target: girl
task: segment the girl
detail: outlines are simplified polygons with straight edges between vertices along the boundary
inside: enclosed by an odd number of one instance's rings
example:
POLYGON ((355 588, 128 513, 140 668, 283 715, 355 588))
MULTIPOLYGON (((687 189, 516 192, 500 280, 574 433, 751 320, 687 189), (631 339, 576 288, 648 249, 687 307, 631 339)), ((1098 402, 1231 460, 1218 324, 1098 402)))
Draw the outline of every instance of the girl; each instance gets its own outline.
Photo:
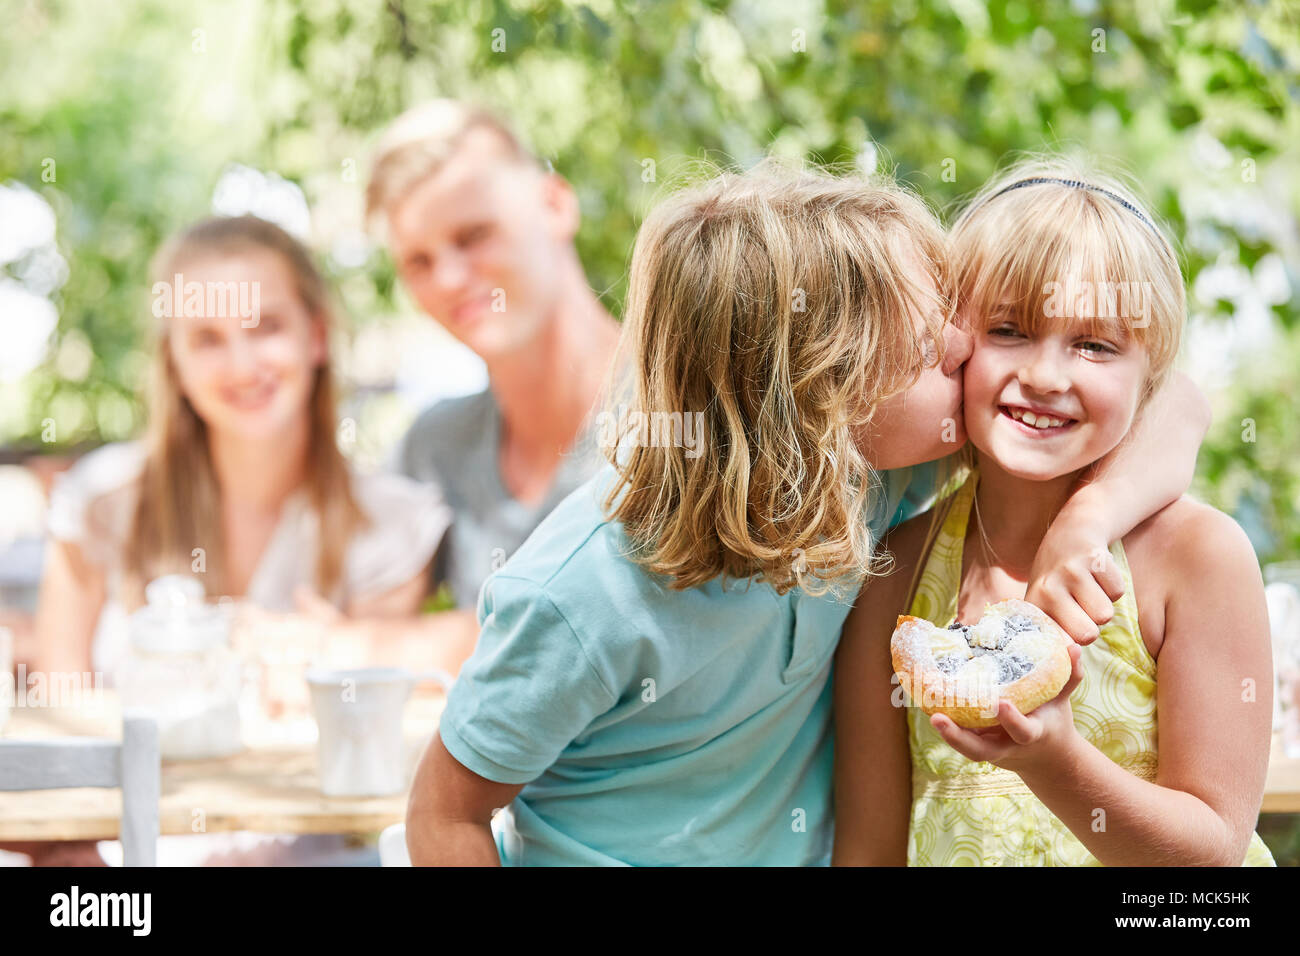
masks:
POLYGON ((330 303, 325 284, 306 249, 279 227, 251 216, 201 221, 165 245, 154 262, 154 313, 159 319, 148 431, 144 442, 107 446, 87 455, 57 483, 49 508, 50 541, 37 616, 38 668, 45 671, 112 673, 126 645, 125 614, 142 603, 144 584, 165 573, 196 573, 210 597, 237 596, 265 610, 291 611, 297 594, 325 594, 335 607, 353 617, 414 616, 425 591, 425 571, 451 516, 433 489, 393 475, 364 475, 350 469, 334 441, 337 425, 329 360, 330 303))
POLYGON ((934 516, 900 525, 889 544, 898 564, 890 577, 872 581, 847 624, 837 672, 837 862, 1076 865, 1272 865, 1271 856, 1254 831, 1268 760, 1271 677, 1268 627, 1259 570, 1248 539, 1229 517, 1183 497, 1096 554, 1094 568, 1123 578, 1112 615, 1090 647, 1070 648, 1075 670, 1059 697, 1025 716, 1001 700, 997 727, 975 732, 890 699, 889 645, 897 614, 905 608, 940 625, 978 620, 987 603, 1026 596, 1027 571, 1046 530, 1080 477, 1127 440, 1140 416, 1149 429, 1177 420, 1148 406, 1148 399, 1170 374, 1184 317, 1182 282, 1173 249, 1124 187, 1059 160, 1018 165, 984 189, 951 232, 961 320, 975 338, 964 376, 966 429, 973 448, 970 468, 955 495, 934 516))

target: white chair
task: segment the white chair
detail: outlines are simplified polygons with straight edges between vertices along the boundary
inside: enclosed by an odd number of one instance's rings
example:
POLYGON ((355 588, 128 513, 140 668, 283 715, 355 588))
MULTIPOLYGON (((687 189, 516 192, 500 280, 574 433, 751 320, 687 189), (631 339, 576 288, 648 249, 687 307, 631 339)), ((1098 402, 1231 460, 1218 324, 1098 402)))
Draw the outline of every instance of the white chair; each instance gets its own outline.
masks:
POLYGON ((157 726, 152 718, 137 716, 125 716, 121 742, 94 738, 58 738, 46 740, 0 740, 0 791, 19 791, 83 787, 122 788, 122 813, 120 831, 124 866, 155 866, 159 826, 160 762, 157 726))
POLYGON ((406 828, 404 823, 390 825, 381 832, 378 842, 380 861, 381 867, 411 867, 411 863, 406 843, 406 828))

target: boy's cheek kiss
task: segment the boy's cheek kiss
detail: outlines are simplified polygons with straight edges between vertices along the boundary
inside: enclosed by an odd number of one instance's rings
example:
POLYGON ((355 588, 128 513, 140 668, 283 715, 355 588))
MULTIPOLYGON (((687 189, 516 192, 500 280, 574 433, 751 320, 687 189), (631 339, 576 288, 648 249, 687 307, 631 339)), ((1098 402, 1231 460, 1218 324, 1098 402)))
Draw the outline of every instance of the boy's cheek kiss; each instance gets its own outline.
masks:
POLYGON ((963 395, 962 366, 971 353, 971 337, 951 322, 944 327, 944 352, 942 361, 927 364, 912 387, 880 404, 873 420, 860 436, 859 446, 874 469, 883 470, 907 467, 942 458, 959 450, 967 439, 962 410, 963 395))

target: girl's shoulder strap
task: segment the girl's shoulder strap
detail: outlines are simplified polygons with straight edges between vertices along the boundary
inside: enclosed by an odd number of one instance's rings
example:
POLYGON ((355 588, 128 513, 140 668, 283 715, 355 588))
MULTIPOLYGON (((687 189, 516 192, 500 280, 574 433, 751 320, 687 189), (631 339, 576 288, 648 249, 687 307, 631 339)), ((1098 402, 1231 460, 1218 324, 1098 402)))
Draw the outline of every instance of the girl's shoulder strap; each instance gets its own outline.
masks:
POLYGON ((1114 616, 1101 630, 1107 644, 1124 657, 1141 673, 1154 679, 1156 671, 1156 662, 1146 645, 1142 635, 1132 571, 1122 539, 1111 543, 1109 550, 1123 578, 1124 592, 1114 604, 1114 616))
POLYGON ((956 602, 961 580, 962 552, 978 477, 972 468, 962 476, 961 483, 953 493, 936 505, 929 534, 914 573, 909 604, 910 613, 936 623, 948 624, 955 615, 956 602))

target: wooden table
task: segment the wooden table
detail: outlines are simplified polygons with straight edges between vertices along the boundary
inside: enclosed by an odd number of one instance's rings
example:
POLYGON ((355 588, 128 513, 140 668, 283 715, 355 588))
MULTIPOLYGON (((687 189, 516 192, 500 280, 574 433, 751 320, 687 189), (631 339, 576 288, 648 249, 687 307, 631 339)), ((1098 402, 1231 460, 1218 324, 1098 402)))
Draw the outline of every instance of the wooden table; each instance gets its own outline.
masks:
MULTIPOLYGON (((368 834, 404 820, 407 794, 365 798, 323 796, 319 791, 314 721, 307 717, 291 722, 257 722, 242 728, 247 750, 237 755, 217 759, 162 762, 160 828, 163 835, 234 831, 294 834, 331 833, 368 834)), ((121 791, 86 788, 0 793, 0 841, 117 839, 121 806, 121 791)), ((121 717, 116 695, 104 690, 101 706, 77 709, 15 707, 0 735, 7 739, 77 736, 120 738, 121 717)), ((421 693, 408 701, 404 727, 409 780, 422 751, 436 729, 446 695, 421 693)))
MULTIPOLYGON (((162 834, 188 834, 201 825, 206 833, 241 830, 274 833, 373 833, 404 819, 407 794, 373 798, 325 797, 319 792, 313 726, 308 718, 295 724, 264 724, 245 727, 244 739, 250 745, 243 753, 223 759, 163 762, 160 824, 162 834)), ((120 812, 120 791, 89 789, 0 793, 0 841, 99 839, 116 839, 120 812)), ((14 708, 2 733, 5 738, 36 738, 66 735, 116 737, 120 735, 120 712, 114 695, 104 691, 104 705, 93 712, 46 708, 14 708)), ((1300 759, 1286 759, 1275 736, 1261 813, 1300 813, 1300 759)), ((409 779, 422 750, 435 731, 446 698, 439 694, 413 696, 406 709, 405 731, 409 779)))

